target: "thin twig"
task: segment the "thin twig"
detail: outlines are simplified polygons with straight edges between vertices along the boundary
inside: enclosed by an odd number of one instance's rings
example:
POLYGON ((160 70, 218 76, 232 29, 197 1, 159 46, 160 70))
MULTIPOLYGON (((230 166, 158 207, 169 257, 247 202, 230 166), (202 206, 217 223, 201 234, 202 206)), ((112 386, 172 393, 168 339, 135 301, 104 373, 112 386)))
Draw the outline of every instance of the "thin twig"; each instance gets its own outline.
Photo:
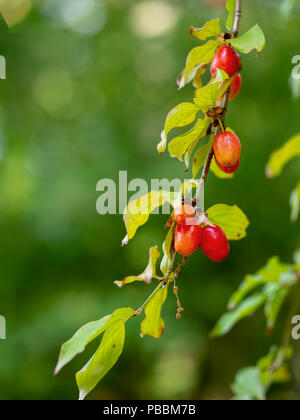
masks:
MULTIPOLYGON (((202 189, 204 185, 209 172, 214 153, 213 142, 208 153, 204 167, 201 176, 196 192, 194 199, 195 198, 198 204, 200 197, 202 189)), ((239 27, 242 12, 241 7, 241 0, 237 0, 236 5, 233 25, 232 28, 232 37, 238 37, 239 27)), ((221 106, 225 110, 223 119, 223 123, 226 115, 226 111, 229 97, 229 87, 224 96, 221 106)), ((220 127, 216 127, 214 131, 214 138, 218 133, 220 127)))

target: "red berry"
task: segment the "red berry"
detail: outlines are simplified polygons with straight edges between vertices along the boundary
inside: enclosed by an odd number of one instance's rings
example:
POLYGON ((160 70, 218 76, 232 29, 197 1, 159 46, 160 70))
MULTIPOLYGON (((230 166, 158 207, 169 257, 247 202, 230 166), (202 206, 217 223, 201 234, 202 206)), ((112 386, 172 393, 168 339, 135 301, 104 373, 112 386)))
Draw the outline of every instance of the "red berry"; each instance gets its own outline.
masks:
POLYGON ((184 204, 179 207, 175 209, 175 220, 177 224, 187 224, 185 223, 190 224, 192 223, 189 223, 189 219, 194 219, 195 215, 195 213, 194 209, 191 205, 187 204, 184 204))
POLYGON ((202 235, 202 229, 200 225, 183 225, 181 224, 176 226, 175 237, 175 251, 184 256, 188 256, 193 254, 199 246, 201 241, 202 235))
POLYGON ((216 163, 219 168, 224 172, 228 174, 235 173, 233 172, 237 171, 240 165, 240 159, 235 165, 231 166, 227 166, 227 167, 222 165, 218 162, 216 158, 215 159, 216 163))
POLYGON ((228 255, 230 250, 228 241, 225 234, 221 228, 217 226, 213 227, 207 225, 203 230, 202 239, 200 245, 201 250, 204 252, 207 257, 213 261, 217 262, 221 262, 225 260, 228 255))
POLYGON ((241 144, 239 139, 237 135, 230 131, 226 131, 220 133, 215 137, 213 147, 214 145, 214 152, 216 160, 221 166, 230 167, 235 166, 240 159, 241 149, 241 144))
POLYGON ((235 99, 239 93, 242 83, 242 78, 240 74, 237 74, 233 79, 230 86, 229 99, 231 101, 235 99))
POLYGON ((219 48, 214 57, 212 61, 210 71, 213 78, 215 78, 217 73, 217 68, 224 71, 231 77, 238 72, 241 66, 241 63, 239 54, 233 50, 233 48, 229 46, 224 46, 219 48))

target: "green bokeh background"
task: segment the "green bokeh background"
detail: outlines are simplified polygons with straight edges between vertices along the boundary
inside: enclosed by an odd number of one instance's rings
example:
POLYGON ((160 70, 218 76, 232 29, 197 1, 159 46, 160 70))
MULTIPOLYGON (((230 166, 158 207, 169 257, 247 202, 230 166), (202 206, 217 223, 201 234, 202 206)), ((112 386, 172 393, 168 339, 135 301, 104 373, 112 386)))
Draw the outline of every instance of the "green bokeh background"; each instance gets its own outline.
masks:
MULTIPOLYGON (((171 8, 166 16, 168 27, 157 36, 153 36, 157 19, 149 13, 146 17, 148 32, 142 31, 138 5, 146 2, 130 0, 95 0, 96 8, 90 17, 78 23, 69 0, 32 1, 32 8, 11 28, 11 37, 1 43, 0 53, 7 59, 7 80, 0 83, 0 311, 7 318, 7 341, 0 341, 0 399, 77 399, 74 373, 82 367, 95 349, 96 342, 54 378, 53 371, 61 343, 67 339, 84 323, 97 319, 121 306, 139 307, 153 288, 139 283, 119 290, 112 281, 143 270, 146 263, 149 247, 163 242, 165 216, 153 216, 126 248, 119 247, 125 231, 121 215, 98 215, 96 211, 96 183, 102 178, 118 179, 118 171, 127 169, 129 178, 186 178, 182 163, 167 156, 158 157, 156 147, 166 114, 175 105, 191 98, 193 91, 190 85, 178 93, 175 81, 184 64, 186 53, 198 43, 187 33, 190 25, 200 26, 204 21, 217 15, 225 19, 224 8, 212 7, 223 2, 194 0, 163 0, 171 8)), ((208 339, 210 329, 225 310, 228 299, 246 273, 256 272, 272 255, 280 255, 283 260, 289 262, 295 249, 300 246, 299 223, 291 225, 289 221, 289 195, 299 176, 299 161, 292 162, 279 179, 267 180, 264 171, 269 154, 292 135, 300 131, 300 102, 294 99, 289 84, 292 57, 300 53, 299 41, 300 9, 297 4, 287 19, 282 12, 288 1, 272 0, 244 0, 241 32, 258 22, 263 27, 267 40, 266 50, 257 59, 254 53, 243 57, 243 89, 238 99, 229 105, 228 122, 240 136, 243 146, 242 165, 234 181, 220 180, 210 174, 205 194, 207 207, 216 203, 238 204, 247 214, 251 222, 247 238, 232 245, 230 257, 222 265, 212 263, 200 253, 195 254, 184 269, 179 282, 180 295, 185 311, 182 321, 175 320, 176 302, 171 293, 163 311, 167 330, 160 340, 139 337, 139 318, 128 323, 125 350, 118 363, 89 397, 93 399, 201 399, 230 398, 230 384, 239 369, 252 364, 280 339, 281 321, 274 338, 264 336, 264 318, 261 312, 237 326, 227 337, 212 341, 208 339)), ((271 398, 300 399, 300 349, 298 343, 291 367, 294 378, 289 385, 272 388, 271 398)), ((0 1, 0 10, 4 15, 10 2, 0 1)))

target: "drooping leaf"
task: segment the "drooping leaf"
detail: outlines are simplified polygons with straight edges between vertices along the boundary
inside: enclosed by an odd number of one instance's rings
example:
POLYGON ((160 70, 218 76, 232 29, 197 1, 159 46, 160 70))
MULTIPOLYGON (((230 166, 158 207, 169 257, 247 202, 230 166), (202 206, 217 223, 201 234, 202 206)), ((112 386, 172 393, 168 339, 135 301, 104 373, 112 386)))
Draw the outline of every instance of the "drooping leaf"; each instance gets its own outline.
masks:
POLYGON ((145 309, 145 318, 141 324, 141 335, 143 336, 147 335, 151 336, 155 338, 160 338, 165 329, 165 325, 163 320, 161 316, 162 307, 167 297, 168 284, 165 285, 159 289, 159 290, 150 301, 147 305, 145 309))
POLYGON ((190 161, 192 154, 196 147, 199 141, 197 138, 193 143, 189 146, 184 158, 184 160, 187 170, 191 169, 190 168, 190 161))
POLYGON ((229 174, 222 171, 217 165, 215 161, 215 158, 213 157, 210 168, 212 172, 213 172, 215 176, 221 179, 230 179, 234 178, 234 174, 229 174))
POLYGON ((236 395, 241 396, 246 396, 253 399, 258 400, 265 400, 265 391, 264 386, 261 380, 260 371, 259 367, 249 367, 240 371, 236 376, 234 384, 231 385, 232 390, 236 395))
POLYGON ((164 254, 161 263, 160 268, 164 276, 167 272, 172 259, 172 257, 174 250, 172 247, 173 243, 173 236, 174 226, 175 222, 173 220, 173 223, 167 234, 166 238, 163 244, 163 250, 164 254))
POLYGON ((229 14, 226 23, 227 30, 230 31, 232 30, 234 20, 236 4, 236 0, 227 0, 226 4, 226 8, 229 14))
POLYGON ((73 336, 73 337, 62 345, 57 364, 55 369, 54 374, 56 374, 77 355, 83 352, 88 344, 97 337, 104 332, 106 323, 110 316, 110 315, 104 317, 99 320, 90 322, 79 329, 73 336))
MULTIPOLYGON (((267 300, 265 306, 265 314, 267 321, 267 331, 271 332, 274 330, 277 319, 283 304, 285 300, 288 295, 289 291, 288 289, 284 289, 278 286, 274 286, 276 287, 268 293, 268 290, 265 291, 268 295, 267 300)), ((269 287, 275 285, 268 285, 269 287)))
POLYGON ((204 119, 198 119, 196 125, 189 131, 171 140, 168 147, 169 151, 171 157, 176 157, 180 160, 182 160, 183 156, 186 152, 188 148, 195 140, 199 140, 206 135, 206 132, 209 125, 209 119, 202 120, 204 119))
POLYGON ((218 204, 208 209, 207 214, 208 218, 212 224, 219 226, 225 233, 229 241, 230 240, 240 240, 246 236, 246 231, 249 225, 249 220, 240 208, 236 206, 231 206, 223 204, 218 204))
POLYGON ((193 177, 195 178, 197 177, 202 166, 204 166, 207 157, 210 150, 213 139, 213 137, 211 137, 208 142, 204 144, 199 146, 199 147, 196 151, 193 157, 193 177))
POLYGON ((266 295, 262 293, 256 293, 243 301, 237 308, 230 312, 224 314, 219 320, 211 333, 211 337, 219 337, 225 335, 241 320, 251 315, 260 307, 265 303, 266 299, 266 295))
POLYGON ((299 216, 300 206, 300 181, 292 192, 290 196, 291 216, 291 222, 294 223, 296 222, 299 216))
POLYGON ((152 191, 145 195, 137 199, 130 202, 127 206, 124 211, 123 217, 127 232, 127 237, 123 241, 124 245, 129 242, 127 241, 133 238, 138 228, 143 225, 147 222, 152 211, 161 206, 168 201, 172 206, 174 203, 174 193, 160 190, 161 191, 152 191))
MULTIPOLYGON (((206 71, 207 69, 207 65, 203 65, 198 68, 194 77, 193 78, 193 86, 195 89, 199 89, 203 87, 202 76, 206 71)), ((192 73, 191 71, 190 75, 192 73)))
POLYGON ((115 311, 108 320, 105 327, 105 332, 98 349, 90 360, 80 371, 76 373, 76 379, 79 390, 79 399, 84 399, 95 387, 100 381, 114 365, 117 361, 122 352, 125 339, 125 324, 130 317, 132 317, 135 312, 132 308, 122 308, 115 311))
MULTIPOLYGON (((184 76, 181 81, 180 88, 181 88, 187 84, 188 78, 191 72, 196 68, 196 71, 202 66, 210 63, 215 54, 215 52, 220 42, 216 40, 209 40, 204 44, 191 50, 187 58, 184 76)), ((196 73, 193 74, 196 75, 196 73)))
POLYGON ((231 39, 230 43, 234 48, 243 53, 247 54, 253 50, 255 50, 259 53, 264 49, 266 42, 264 34, 260 26, 257 24, 240 37, 231 39))
POLYGON ((201 28, 196 28, 192 26, 191 26, 190 30, 190 34, 201 40, 205 40, 211 37, 216 37, 220 35, 221 33, 220 19, 218 18, 206 22, 201 28))
POLYGON ((274 152, 271 156, 267 164, 266 170, 266 174, 268 178, 272 178, 280 175, 283 169, 289 161, 296 157, 300 156, 300 134, 297 134, 289 140, 279 149, 274 152))
POLYGON ((143 273, 137 276, 129 276, 123 279, 123 281, 115 281, 114 283, 119 287, 132 283, 136 281, 144 282, 149 284, 152 280, 152 279, 156 274, 156 264, 160 256, 160 253, 157 247, 158 246, 154 246, 150 248, 149 253, 149 261, 147 266, 143 273))
POLYGON ((261 275, 247 275, 244 280, 241 284, 239 288, 231 297, 228 304, 228 310, 233 310, 247 295, 258 287, 264 284, 265 284, 265 282, 261 275))
POLYGON ((266 265, 263 268, 259 270, 258 274, 263 278, 265 283, 277 283, 281 274, 292 270, 292 266, 289 265, 281 262, 279 258, 280 257, 274 256, 268 260, 266 265))

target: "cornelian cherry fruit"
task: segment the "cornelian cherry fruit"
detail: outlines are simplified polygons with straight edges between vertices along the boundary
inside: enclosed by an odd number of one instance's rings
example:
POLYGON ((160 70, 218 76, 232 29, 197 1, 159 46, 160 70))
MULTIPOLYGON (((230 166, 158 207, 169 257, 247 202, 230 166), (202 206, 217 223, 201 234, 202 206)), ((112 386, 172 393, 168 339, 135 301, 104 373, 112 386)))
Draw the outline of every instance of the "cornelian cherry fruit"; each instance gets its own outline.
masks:
POLYGON ((195 217, 195 211, 193 207, 191 205, 187 204, 182 204, 181 206, 175 209, 175 220, 177 224, 186 224, 186 221, 188 225, 189 219, 191 220, 192 219, 195 217))
POLYGON ((230 46, 224 46, 219 48, 214 57, 211 63, 210 71, 213 78, 215 78, 217 73, 217 69, 223 70, 227 73, 229 77, 231 77, 240 70, 241 62, 239 54, 230 46))
POLYGON ((238 95, 242 85, 242 78, 240 74, 237 74, 233 79, 230 86, 230 90, 228 99, 231 101, 235 99, 238 95))
POLYGON ((224 173, 231 174, 238 170, 238 169, 240 165, 240 159, 235 165, 231 166, 227 166, 227 167, 222 165, 218 162, 216 158, 215 159, 217 165, 224 173))
POLYGON ((237 135, 230 131, 225 131, 220 133, 215 137, 213 145, 214 149, 215 158, 219 165, 219 166, 230 167, 234 167, 238 163, 240 159, 241 149, 241 144, 239 139, 237 135))
POLYGON ((221 228, 217 226, 211 227, 213 226, 207 226, 203 229, 202 238, 200 244, 201 249, 207 257, 213 261, 217 262, 221 262, 225 260, 228 255, 230 250, 229 245, 227 238, 225 234, 221 228))
POLYGON ((184 256, 189 256, 193 254, 197 249, 200 245, 201 240, 202 236, 202 229, 201 225, 189 225, 177 224, 175 232, 175 248, 176 252, 184 256))

